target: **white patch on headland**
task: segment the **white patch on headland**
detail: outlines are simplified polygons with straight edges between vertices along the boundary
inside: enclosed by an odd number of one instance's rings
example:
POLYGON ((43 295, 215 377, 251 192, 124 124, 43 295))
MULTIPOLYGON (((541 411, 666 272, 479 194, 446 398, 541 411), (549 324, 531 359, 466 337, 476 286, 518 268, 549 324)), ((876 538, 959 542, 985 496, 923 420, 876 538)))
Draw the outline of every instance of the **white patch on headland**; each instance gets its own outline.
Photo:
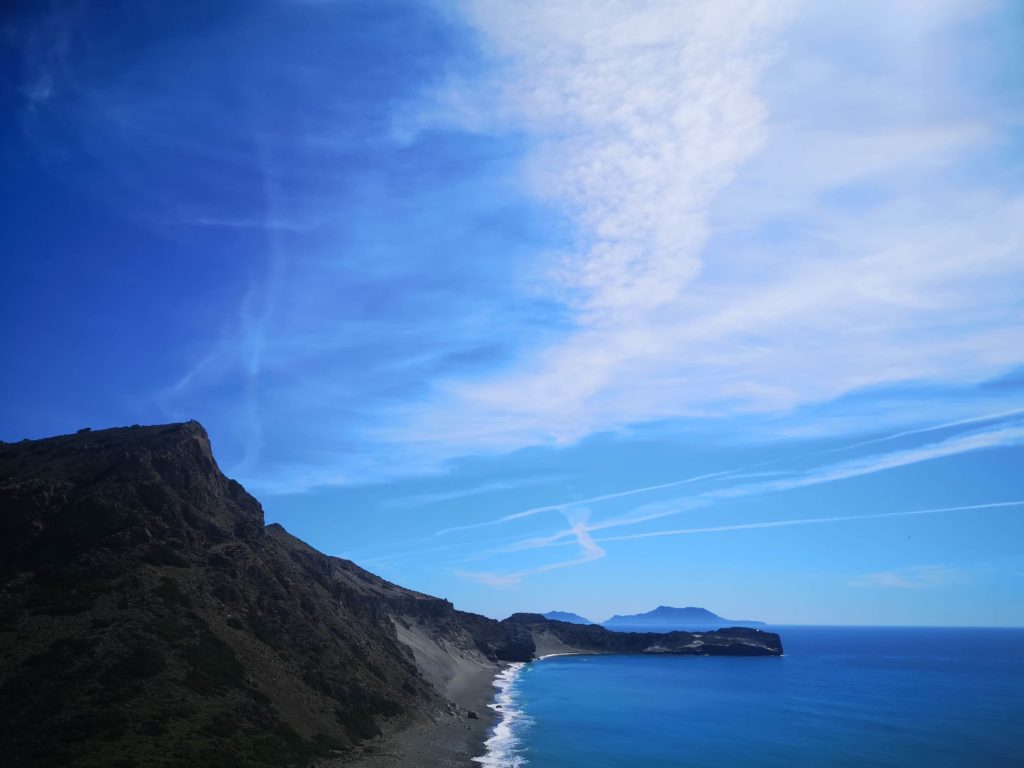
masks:
POLYGON ((539 661, 550 658, 554 657, 569 656, 574 656, 583 655, 582 652, 575 651, 571 652, 550 653, 543 655, 537 657, 536 660, 539 661))
POLYGON ((529 722, 525 714, 517 705, 516 683, 525 663, 514 663, 496 676, 493 684, 498 690, 493 703, 489 705, 498 715, 499 719, 493 730, 491 737, 485 742, 486 751, 483 756, 473 758, 473 761, 489 768, 518 768, 526 764, 526 760, 518 754, 520 728, 529 722))

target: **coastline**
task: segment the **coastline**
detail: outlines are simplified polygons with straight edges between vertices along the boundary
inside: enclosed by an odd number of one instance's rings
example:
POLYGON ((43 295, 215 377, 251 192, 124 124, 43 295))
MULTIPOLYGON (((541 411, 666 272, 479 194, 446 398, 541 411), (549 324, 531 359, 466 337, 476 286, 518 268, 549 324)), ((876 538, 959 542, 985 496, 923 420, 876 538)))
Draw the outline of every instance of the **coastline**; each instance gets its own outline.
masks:
MULTIPOLYGON (((346 766, 357 768, 450 768, 465 766, 469 768, 504 768, 522 764, 517 747, 521 729, 515 726, 527 717, 516 705, 514 682, 528 663, 564 656, 610 655, 644 653, 661 654, 752 656, 781 654, 781 644, 776 634, 737 628, 709 633, 668 633, 671 648, 653 644, 649 634, 622 634, 617 642, 608 643, 605 629, 594 642, 595 648, 581 648, 575 635, 571 645, 541 619, 531 631, 534 648, 529 661, 498 663, 486 661, 480 654, 444 645, 415 622, 395 622, 398 639, 411 649, 421 673, 445 699, 436 702, 434 711, 419 711, 420 722, 386 728, 383 736, 320 764, 322 768, 346 766)), ((507 620, 529 625, 533 614, 518 614, 507 620)))
POLYGON ((517 706, 514 686, 521 672, 529 662, 517 662, 510 665, 495 677, 493 686, 498 690, 490 707, 499 720, 490 731, 490 736, 484 744, 483 755, 473 758, 473 762, 486 768, 507 768, 521 764, 516 749, 518 742, 514 728, 516 722, 524 717, 524 713, 517 706))
POLYGON ((431 720, 386 733, 383 737, 367 742, 346 756, 318 763, 324 768, 468 768, 481 765, 473 759, 484 755, 486 743, 499 720, 499 710, 493 708, 497 691, 494 683, 510 665, 503 664, 462 671, 448 683, 446 694, 456 705, 449 710, 436 710, 431 720), (477 718, 468 717, 468 712, 476 712, 477 718))

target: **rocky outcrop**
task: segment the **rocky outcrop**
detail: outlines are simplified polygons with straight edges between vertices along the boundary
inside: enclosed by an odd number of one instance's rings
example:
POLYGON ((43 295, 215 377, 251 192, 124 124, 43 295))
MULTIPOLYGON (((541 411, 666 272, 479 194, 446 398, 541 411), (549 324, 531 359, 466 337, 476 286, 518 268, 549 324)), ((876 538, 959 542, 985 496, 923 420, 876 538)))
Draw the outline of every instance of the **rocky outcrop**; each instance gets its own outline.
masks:
POLYGON ((438 718, 469 716, 450 685, 461 673, 494 671, 500 661, 527 661, 548 650, 596 653, 778 654, 782 650, 776 634, 737 629, 705 633, 631 634, 549 620, 538 614, 517 614, 501 622, 456 610, 450 602, 391 584, 346 560, 325 556, 276 525, 265 526, 261 504, 217 468, 206 433, 198 423, 104 430, 13 444, 0 443, 0 752, 9 766, 305 766, 325 756, 343 756, 362 741, 438 718))
POLYGON ((780 638, 777 634, 749 628, 726 628, 708 632, 628 633, 611 631, 598 625, 583 625, 549 620, 539 614, 527 614, 519 613, 500 623, 521 637, 527 632, 536 650, 542 637, 549 643, 553 641, 559 644, 557 652, 634 654, 649 653, 687 655, 715 655, 748 656, 781 655, 783 650, 780 638))

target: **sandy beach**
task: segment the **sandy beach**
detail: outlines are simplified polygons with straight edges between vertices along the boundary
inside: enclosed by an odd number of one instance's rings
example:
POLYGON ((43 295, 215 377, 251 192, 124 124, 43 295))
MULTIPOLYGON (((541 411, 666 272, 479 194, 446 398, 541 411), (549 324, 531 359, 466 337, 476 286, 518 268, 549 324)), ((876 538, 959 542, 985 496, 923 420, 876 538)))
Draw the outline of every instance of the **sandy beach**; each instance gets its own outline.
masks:
MULTIPOLYGON (((420 670, 455 706, 435 712, 432 721, 385 733, 385 737, 365 743, 359 751, 340 760, 322 764, 324 768, 343 765, 358 768, 461 768, 478 765, 471 759, 485 754, 484 744, 499 716, 492 707, 497 689, 494 684, 496 675, 509 665, 481 663, 480 657, 455 651, 450 646, 440 647, 436 640, 414 626, 395 624, 399 637, 414 653, 420 670), (469 711, 477 714, 476 718, 469 717, 469 711)), ((567 645, 549 633, 540 633, 537 637, 537 661, 558 656, 579 655, 580 651, 567 645)))
POLYGON ((471 758, 483 755, 485 742, 496 719, 495 711, 488 706, 493 702, 496 690, 493 684, 496 675, 504 667, 497 665, 483 667, 467 664, 459 669, 446 686, 445 694, 456 704, 450 711, 440 710, 435 713, 432 722, 420 723, 404 729, 388 733, 383 737, 364 744, 359 751, 342 759, 323 763, 323 767, 344 766, 354 768, 464 768, 477 765, 471 758), (469 717, 469 712, 477 713, 477 718, 469 717))

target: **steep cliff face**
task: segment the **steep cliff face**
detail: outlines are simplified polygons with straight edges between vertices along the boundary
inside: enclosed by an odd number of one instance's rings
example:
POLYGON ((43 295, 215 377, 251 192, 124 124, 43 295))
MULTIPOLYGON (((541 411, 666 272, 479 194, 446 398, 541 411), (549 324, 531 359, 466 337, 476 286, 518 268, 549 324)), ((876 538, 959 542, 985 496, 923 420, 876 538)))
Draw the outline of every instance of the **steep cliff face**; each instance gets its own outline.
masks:
MULTIPOLYGON (((283 527, 273 524, 266 528, 269 535, 288 548, 293 558, 305 563, 311 572, 319 572, 331 586, 337 600, 351 609, 372 617, 387 633, 398 641, 403 652, 415 665, 420 676, 445 699, 453 696, 449 685, 468 669, 498 671, 498 661, 505 658, 502 654, 492 652, 476 636, 487 633, 489 627, 495 627, 497 636, 504 637, 500 622, 481 616, 457 611, 451 602, 392 584, 348 561, 326 556, 286 532, 283 527)), ((446 702, 447 710, 462 714, 459 709, 446 702)), ((503 650, 506 646, 498 641, 497 646, 503 650)))
POLYGON ((205 431, 196 423, 163 427, 106 430, 0 446, 0 726, 8 764, 35 765, 248 765, 306 764, 314 754, 328 754, 379 734, 381 726, 422 718, 448 706, 417 670, 411 651, 397 639, 388 604, 444 603, 391 585, 348 562, 321 555, 274 526, 264 529, 261 505, 216 468, 205 431))
POLYGON ((0 446, 0 753, 11 766, 305 766, 323 756, 342 755, 359 742, 428 720, 466 717, 460 680, 493 672, 502 661, 526 661, 548 652, 781 654, 778 636, 754 630, 724 630, 712 633, 628 634, 544 619, 540 614, 517 614, 501 622, 456 610, 452 603, 391 584, 348 561, 323 555, 275 525, 265 527, 260 503, 218 469, 204 428, 194 423, 113 429, 0 446))

